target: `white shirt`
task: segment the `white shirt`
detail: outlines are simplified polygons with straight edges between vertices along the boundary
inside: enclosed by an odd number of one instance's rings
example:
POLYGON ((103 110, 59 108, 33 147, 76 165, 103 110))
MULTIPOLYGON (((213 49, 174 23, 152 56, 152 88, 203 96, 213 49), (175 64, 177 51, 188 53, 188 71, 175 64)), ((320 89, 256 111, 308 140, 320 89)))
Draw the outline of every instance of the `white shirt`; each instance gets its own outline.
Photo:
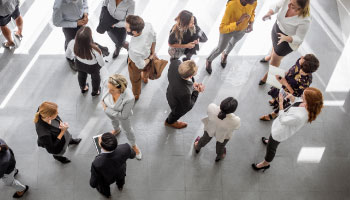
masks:
POLYGON ((89 60, 81 58, 77 56, 75 56, 74 51, 75 40, 72 40, 68 43, 66 53, 66 57, 72 60, 75 58, 81 62, 86 64, 89 65, 93 65, 97 63, 102 67, 103 65, 104 67, 105 62, 102 55, 94 49, 92 49, 92 55, 93 59, 89 60))
POLYGON ((103 2, 103 6, 106 6, 108 11, 111 16, 120 21, 114 26, 120 28, 124 28, 125 26, 125 20, 128 15, 132 15, 134 14, 135 6, 135 1, 133 0, 123 0, 118 4, 120 5, 116 6, 116 1, 114 0, 106 0, 103 2))
MULTIPOLYGON (((272 138, 277 141, 280 142, 284 141, 293 135, 305 125, 307 124, 308 120, 308 113, 305 107, 290 107, 288 111, 284 113, 284 109, 279 111, 279 115, 273 122, 271 130, 272 138)), ((302 98, 298 98, 298 101, 296 98, 295 102, 299 101, 300 103, 301 99, 302 98)))
POLYGON ((288 6, 289 0, 280 0, 270 8, 276 13, 278 12, 277 17, 277 23, 281 31, 287 35, 292 37, 293 39, 292 43, 288 43, 289 45, 294 51, 297 50, 302 43, 309 28, 311 21, 311 17, 306 17, 304 18, 301 16, 285 17, 288 10, 288 6))
POLYGON ((133 111, 132 110, 134 106, 135 101, 134 96, 129 88, 126 88, 125 90, 120 96, 116 102, 114 102, 113 97, 108 91, 102 98, 107 107, 105 111, 106 115, 111 119, 113 120, 118 119, 124 120, 128 119, 133 115, 133 111))
POLYGON ((207 111, 208 117, 207 117, 201 120, 204 124, 204 129, 208 134, 211 137, 215 137, 218 142, 223 143, 225 139, 231 139, 232 135, 233 135, 233 131, 239 129, 240 125, 240 118, 232 113, 225 116, 227 117, 222 120, 220 118, 219 120, 218 115, 220 111, 220 107, 212 103, 208 107, 207 111))
POLYGON ((135 37, 133 36, 130 41, 129 46, 129 57, 135 64, 138 69, 143 69, 145 66, 145 59, 149 57, 151 53, 151 47, 153 42, 156 42, 156 34, 151 24, 149 23, 145 23, 145 26, 140 36, 135 37))

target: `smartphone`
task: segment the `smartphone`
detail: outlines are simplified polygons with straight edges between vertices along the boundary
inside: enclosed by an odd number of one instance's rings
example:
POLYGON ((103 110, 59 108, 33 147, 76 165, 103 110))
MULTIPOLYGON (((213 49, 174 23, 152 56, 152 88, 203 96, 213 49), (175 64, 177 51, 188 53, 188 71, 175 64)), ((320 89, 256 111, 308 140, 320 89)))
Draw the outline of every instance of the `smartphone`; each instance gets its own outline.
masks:
POLYGON ((286 98, 287 94, 283 88, 282 89, 281 87, 280 92, 283 96, 283 98, 286 98))

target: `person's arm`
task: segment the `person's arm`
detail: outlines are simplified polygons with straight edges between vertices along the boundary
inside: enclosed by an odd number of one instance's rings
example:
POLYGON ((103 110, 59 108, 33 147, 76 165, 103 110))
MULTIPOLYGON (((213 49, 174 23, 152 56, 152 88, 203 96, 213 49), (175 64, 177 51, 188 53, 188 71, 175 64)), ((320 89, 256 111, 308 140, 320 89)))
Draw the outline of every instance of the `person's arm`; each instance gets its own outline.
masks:
POLYGON ((106 107, 105 112, 108 116, 112 118, 116 117, 122 119, 126 119, 131 115, 133 106, 134 106, 134 100, 128 100, 124 105, 122 110, 120 111, 116 111, 109 107, 106 107))
POLYGON ((296 34, 292 36, 290 36, 290 40, 288 42, 295 45, 300 45, 303 41, 309 28, 310 23, 306 23, 308 24, 302 24, 298 25, 296 32, 296 34))
POLYGON ((222 19, 221 25, 220 25, 223 31, 223 32, 227 33, 232 32, 235 30, 236 30, 237 26, 236 22, 232 22, 230 21, 231 17, 234 12, 234 8, 235 9, 232 3, 228 2, 229 5, 226 6, 226 9, 224 15, 222 19))
POLYGON ((105 65, 105 61, 104 61, 102 53, 101 54, 98 52, 94 50, 93 49, 94 53, 94 54, 99 66, 103 67, 105 65))
POLYGON ((94 166, 93 165, 92 163, 91 168, 91 174, 90 181, 90 185, 92 188, 96 188, 98 185, 98 174, 94 166))
POLYGON ((129 0, 130 4, 128 8, 126 13, 125 18, 124 20, 120 21, 114 25, 117 27, 125 27, 126 20, 125 22, 125 20, 128 15, 133 15, 135 11, 135 3, 134 1, 130 1, 129 0))
POLYGON ((255 12, 257 4, 257 2, 254 3, 255 6, 250 16, 251 16, 249 20, 249 24, 253 24, 255 19, 255 12))
POLYGON ((286 1, 290 1, 288 0, 278 0, 277 2, 271 5, 269 12, 270 14, 272 10, 272 15, 279 12, 283 5, 286 1))
POLYGON ((179 98, 181 103, 181 107, 185 110, 191 110, 193 107, 198 97, 199 93, 197 90, 192 90, 194 91, 190 94, 187 94, 180 97, 179 98))
POLYGON ((63 27, 76 28, 77 26, 77 22, 73 22, 69 21, 63 19, 63 15, 61 7, 61 1, 56 1, 53 8, 53 17, 52 15, 53 20, 53 24, 57 27, 63 27))
POLYGON ((74 53, 74 48, 75 40, 72 40, 68 43, 67 48, 65 54, 67 58, 70 58, 68 59, 73 60, 75 56, 74 53))
MULTIPOLYGON (((291 125, 295 125, 300 122, 299 121, 297 117, 297 116, 294 115, 290 113, 286 112, 284 112, 283 102, 284 100, 283 96, 280 92, 279 97, 279 115, 278 119, 282 125, 293 126, 291 125)), ((288 97, 293 103, 294 101, 294 96, 290 95, 288 95, 288 97)))
POLYGON ((127 158, 134 159, 136 156, 136 152, 132 149, 130 145, 128 145, 130 149, 129 157, 127 158))
POLYGON ((88 14, 89 10, 88 9, 88 4, 87 0, 83 0, 83 12, 84 14, 88 14))

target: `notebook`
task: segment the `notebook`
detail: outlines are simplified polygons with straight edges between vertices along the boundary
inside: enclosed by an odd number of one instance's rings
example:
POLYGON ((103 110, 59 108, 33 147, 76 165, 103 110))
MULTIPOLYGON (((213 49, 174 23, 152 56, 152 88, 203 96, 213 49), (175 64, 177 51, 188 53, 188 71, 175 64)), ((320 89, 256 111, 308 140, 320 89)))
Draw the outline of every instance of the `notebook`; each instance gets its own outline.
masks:
POLYGON ((282 77, 282 78, 285 77, 285 70, 281 69, 281 68, 270 65, 269 68, 268 75, 266 83, 270 85, 279 89, 283 88, 282 87, 282 84, 276 79, 276 75, 278 75, 282 77))
POLYGON ((99 137, 103 136, 102 135, 102 134, 98 135, 92 137, 94 146, 95 146, 97 153, 100 154, 101 152, 101 147, 99 143, 99 137))

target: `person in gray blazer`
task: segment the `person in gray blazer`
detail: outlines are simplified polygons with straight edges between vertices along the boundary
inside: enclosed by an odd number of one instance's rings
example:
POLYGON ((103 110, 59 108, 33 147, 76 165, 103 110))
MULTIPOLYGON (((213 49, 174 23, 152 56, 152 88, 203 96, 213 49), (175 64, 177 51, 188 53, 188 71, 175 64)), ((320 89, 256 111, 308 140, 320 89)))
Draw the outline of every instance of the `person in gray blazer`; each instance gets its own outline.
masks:
POLYGON ((136 144, 136 140, 133 128, 131 126, 131 122, 130 118, 133 113, 132 109, 134 105, 135 101, 134 95, 128 87, 127 89, 127 82, 126 78, 122 75, 118 74, 113 74, 115 75, 110 76, 108 80, 108 91, 105 95, 104 93, 101 103, 105 113, 112 121, 112 125, 114 129, 111 133, 117 135, 121 133, 120 124, 125 131, 127 138, 131 144, 132 148, 136 153, 136 158, 141 161, 142 155, 141 151, 136 144))
POLYGON ((297 132, 308 123, 310 123, 315 120, 320 113, 323 106, 323 96, 319 89, 314 88, 310 87, 305 89, 302 98, 298 97, 294 97, 293 95, 289 94, 285 97, 284 97, 282 93, 279 94, 279 115, 274 121, 271 129, 271 133, 268 139, 264 137, 261 138, 263 144, 267 145, 267 147, 264 161, 257 164, 253 163, 252 168, 257 171, 262 170, 264 171, 269 168, 271 163, 275 156, 278 145, 283 142, 289 138, 297 132), (283 102, 284 98, 290 99, 292 103, 291 106, 284 110, 283 106, 283 102))
POLYGON ((208 107, 207 111, 208 117, 201 120, 204 124, 204 133, 202 137, 197 137, 194 144, 195 153, 199 153, 201 148, 205 146, 214 136, 217 140, 216 145, 216 150, 217 156, 215 160, 217 162, 224 158, 226 154, 226 150, 225 146, 229 140, 232 136, 234 131, 235 130, 239 129, 240 125, 240 118, 233 114, 238 106, 238 101, 232 97, 228 97, 221 102, 220 107, 212 103, 208 107))

